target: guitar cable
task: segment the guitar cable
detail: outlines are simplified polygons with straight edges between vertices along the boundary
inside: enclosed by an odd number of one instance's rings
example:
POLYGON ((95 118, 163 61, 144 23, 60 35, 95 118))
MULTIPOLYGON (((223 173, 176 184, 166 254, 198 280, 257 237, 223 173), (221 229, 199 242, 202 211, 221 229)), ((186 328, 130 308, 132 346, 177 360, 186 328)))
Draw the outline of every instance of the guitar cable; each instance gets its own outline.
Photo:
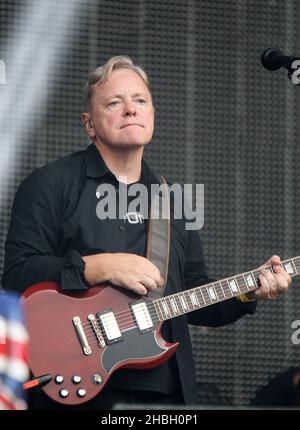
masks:
POLYGON ((52 375, 48 374, 45 374, 31 380, 23 384, 23 388, 24 390, 31 389, 31 388, 45 385, 50 382, 53 378, 52 375))

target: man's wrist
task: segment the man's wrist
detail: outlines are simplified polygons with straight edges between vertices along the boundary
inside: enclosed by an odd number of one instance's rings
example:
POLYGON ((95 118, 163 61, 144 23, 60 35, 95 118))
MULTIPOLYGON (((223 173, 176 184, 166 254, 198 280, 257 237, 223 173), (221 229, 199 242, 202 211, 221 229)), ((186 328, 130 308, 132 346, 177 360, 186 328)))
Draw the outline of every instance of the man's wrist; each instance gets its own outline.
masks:
POLYGON ((238 296, 237 295, 237 299, 243 303, 249 303, 255 301, 256 301, 256 299, 252 297, 251 298, 251 293, 244 293, 246 294, 242 294, 238 296))

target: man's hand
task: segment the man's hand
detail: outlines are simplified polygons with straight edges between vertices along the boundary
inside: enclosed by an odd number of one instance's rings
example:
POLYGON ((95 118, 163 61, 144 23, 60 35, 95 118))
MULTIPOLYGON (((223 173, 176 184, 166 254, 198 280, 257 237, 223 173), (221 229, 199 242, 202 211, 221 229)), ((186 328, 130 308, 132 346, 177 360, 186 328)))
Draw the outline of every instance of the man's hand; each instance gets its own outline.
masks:
POLYGON ((161 275, 159 269, 145 257, 138 256, 134 254, 120 253, 112 254, 112 264, 110 268, 108 280, 113 284, 126 288, 143 295, 150 291, 162 286, 163 286, 164 280, 161 275))
POLYGON ((276 299, 282 295, 282 294, 286 293, 291 283, 291 278, 289 274, 281 267, 281 260, 279 256, 273 255, 261 268, 261 273, 259 276, 261 286, 256 290, 246 295, 250 297, 256 299, 261 299, 272 300, 276 299), (274 269, 274 275, 272 272, 264 268, 270 266, 274 269))
POLYGON ((164 280, 158 268, 146 258, 134 254, 124 253, 106 253, 82 257, 86 264, 85 271, 85 275, 87 282, 91 285, 108 281, 115 285, 131 290, 138 294, 145 295, 147 292, 163 286, 164 280))

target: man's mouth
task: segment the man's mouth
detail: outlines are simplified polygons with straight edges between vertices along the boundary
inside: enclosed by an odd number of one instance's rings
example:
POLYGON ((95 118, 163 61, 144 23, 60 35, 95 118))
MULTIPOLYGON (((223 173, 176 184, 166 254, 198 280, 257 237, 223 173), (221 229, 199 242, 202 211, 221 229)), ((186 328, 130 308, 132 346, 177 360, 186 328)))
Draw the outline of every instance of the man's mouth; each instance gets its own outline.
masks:
POLYGON ((121 129, 133 126, 137 126, 142 127, 144 126, 142 124, 134 123, 128 123, 130 124, 125 124, 120 127, 121 129))

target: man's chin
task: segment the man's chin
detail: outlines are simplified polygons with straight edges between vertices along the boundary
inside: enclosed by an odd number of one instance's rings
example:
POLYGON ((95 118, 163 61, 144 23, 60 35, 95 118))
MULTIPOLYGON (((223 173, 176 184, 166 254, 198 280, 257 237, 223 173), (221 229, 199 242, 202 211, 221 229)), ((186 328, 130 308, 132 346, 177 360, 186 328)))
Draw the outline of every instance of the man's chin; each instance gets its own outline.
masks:
POLYGON ((150 142, 130 142, 121 142, 117 143, 114 143, 110 145, 112 148, 125 149, 137 149, 142 148, 149 144, 150 142))

